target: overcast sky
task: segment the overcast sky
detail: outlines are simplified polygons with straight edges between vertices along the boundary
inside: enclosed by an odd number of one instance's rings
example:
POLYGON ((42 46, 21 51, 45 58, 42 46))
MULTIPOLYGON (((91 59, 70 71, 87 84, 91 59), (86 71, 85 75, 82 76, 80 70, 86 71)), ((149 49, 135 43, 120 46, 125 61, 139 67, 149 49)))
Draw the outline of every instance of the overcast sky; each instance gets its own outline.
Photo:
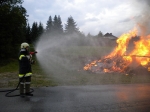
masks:
POLYGON ((76 23, 79 30, 85 34, 89 33, 93 35, 97 35, 100 30, 103 34, 108 33, 106 32, 111 33, 116 36, 120 36, 123 33, 125 33, 133 29, 135 25, 139 22, 139 18, 143 17, 141 14, 145 11, 143 11, 146 6, 147 8, 147 1, 150 1, 148 0, 24 0, 23 5, 24 9, 25 7, 29 16, 28 18, 28 22, 29 22, 31 26, 33 22, 42 22, 44 26, 45 27, 49 17, 50 15, 52 18, 56 15, 60 15, 62 22, 63 27, 66 24, 68 17, 72 16, 76 23))

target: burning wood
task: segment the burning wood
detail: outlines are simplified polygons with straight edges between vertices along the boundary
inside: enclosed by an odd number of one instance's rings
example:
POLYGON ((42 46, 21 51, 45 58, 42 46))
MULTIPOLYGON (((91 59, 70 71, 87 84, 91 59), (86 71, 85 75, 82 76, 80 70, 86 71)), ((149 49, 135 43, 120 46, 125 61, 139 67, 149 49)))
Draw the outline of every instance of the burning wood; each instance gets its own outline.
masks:
POLYGON ((128 69, 134 69, 138 67, 139 66, 143 67, 149 70, 150 70, 149 66, 150 58, 150 49, 149 51, 150 45, 150 35, 143 37, 141 36, 139 40, 135 42, 134 43, 134 49, 129 52, 127 56, 126 52, 127 54, 127 50, 130 39, 134 38, 137 34, 137 30, 135 28, 134 30, 126 34, 124 34, 117 39, 117 44, 118 44, 114 50, 109 55, 105 56, 100 60, 95 60, 90 63, 85 65, 83 69, 86 70, 88 70, 97 73, 103 73, 108 72, 106 73, 117 72, 125 73, 130 70, 128 69))

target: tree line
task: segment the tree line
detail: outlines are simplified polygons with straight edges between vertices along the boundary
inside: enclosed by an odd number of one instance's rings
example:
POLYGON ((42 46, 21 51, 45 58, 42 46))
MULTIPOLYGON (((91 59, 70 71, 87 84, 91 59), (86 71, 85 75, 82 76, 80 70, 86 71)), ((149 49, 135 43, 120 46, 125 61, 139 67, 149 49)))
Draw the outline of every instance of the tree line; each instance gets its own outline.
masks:
POLYGON ((45 34, 49 36, 50 38, 54 36, 59 36, 57 35, 61 36, 68 35, 75 33, 79 35, 82 34, 77 27, 77 25, 72 16, 68 17, 67 22, 65 25, 65 29, 63 29, 62 20, 61 22, 61 17, 58 15, 59 16, 55 15, 53 19, 52 16, 49 16, 48 20, 46 24, 46 28, 44 28, 42 23, 40 21, 39 25, 37 22, 33 22, 32 26, 30 27, 29 23, 27 24, 26 29, 26 41, 31 44, 32 44, 43 34, 45 34))
MULTIPOLYGON (((49 16, 49 17, 46 24, 46 28, 44 28, 42 23, 40 21, 39 23, 35 22, 30 26, 27 18, 28 17, 26 9, 22 6, 23 0, 0 0, 0 52, 1 50, 0 56, 1 60, 6 59, 12 58, 16 58, 17 55, 20 47, 20 44, 23 42, 28 42, 29 44, 33 44, 38 40, 41 35, 48 35, 50 39, 51 38, 57 35, 57 36, 61 37, 69 35, 75 34, 80 37, 85 37, 85 35, 81 32, 79 30, 75 21, 72 16, 68 17, 68 18, 64 27, 63 29, 63 27, 61 19, 61 17, 56 15, 52 18, 52 16, 49 16)), ((96 36, 101 36, 103 35, 102 32, 98 32, 100 33, 96 36)), ((86 36, 88 37, 91 36, 90 33, 86 36)))

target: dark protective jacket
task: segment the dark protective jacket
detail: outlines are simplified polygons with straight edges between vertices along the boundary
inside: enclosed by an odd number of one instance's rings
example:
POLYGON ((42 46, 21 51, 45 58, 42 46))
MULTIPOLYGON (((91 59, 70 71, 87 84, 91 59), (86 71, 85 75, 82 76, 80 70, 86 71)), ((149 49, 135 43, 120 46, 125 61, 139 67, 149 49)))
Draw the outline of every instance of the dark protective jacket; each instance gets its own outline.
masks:
POLYGON ((31 58, 29 52, 25 49, 21 49, 19 53, 19 77, 23 77, 25 73, 25 77, 33 75, 32 74, 31 63, 30 59, 31 61, 31 58))

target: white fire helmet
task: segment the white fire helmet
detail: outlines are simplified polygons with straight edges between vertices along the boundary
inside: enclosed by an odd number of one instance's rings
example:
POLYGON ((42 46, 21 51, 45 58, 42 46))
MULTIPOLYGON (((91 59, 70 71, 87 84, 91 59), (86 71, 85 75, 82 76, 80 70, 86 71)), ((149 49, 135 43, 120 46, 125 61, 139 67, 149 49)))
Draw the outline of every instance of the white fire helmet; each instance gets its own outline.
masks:
POLYGON ((29 47, 29 44, 25 42, 21 44, 21 49, 24 48, 29 47))

